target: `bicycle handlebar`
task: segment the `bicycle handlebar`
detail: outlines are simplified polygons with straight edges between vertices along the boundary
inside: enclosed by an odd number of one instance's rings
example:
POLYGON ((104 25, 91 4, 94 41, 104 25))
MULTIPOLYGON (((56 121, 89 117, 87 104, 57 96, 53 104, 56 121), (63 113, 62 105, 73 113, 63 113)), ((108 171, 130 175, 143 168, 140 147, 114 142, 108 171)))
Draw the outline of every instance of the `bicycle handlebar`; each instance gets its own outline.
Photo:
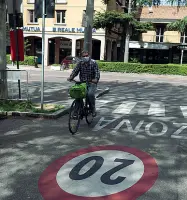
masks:
POLYGON ((86 83, 93 83, 90 81, 85 81, 81 82, 81 81, 72 80, 68 82, 73 82, 77 84, 86 83))

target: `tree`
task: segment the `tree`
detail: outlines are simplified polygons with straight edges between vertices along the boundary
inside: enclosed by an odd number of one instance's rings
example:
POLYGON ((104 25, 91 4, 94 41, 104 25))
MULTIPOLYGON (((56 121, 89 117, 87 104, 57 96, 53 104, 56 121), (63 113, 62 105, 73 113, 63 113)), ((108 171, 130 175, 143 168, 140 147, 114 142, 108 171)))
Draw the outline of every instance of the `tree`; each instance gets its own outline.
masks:
POLYGON ((185 32, 187 32, 187 16, 182 19, 175 21, 171 23, 167 24, 167 29, 171 31, 178 31, 182 33, 185 32))
POLYGON ((27 38, 24 42, 24 52, 26 56, 28 54, 26 53, 30 50, 31 44, 30 44, 28 39, 27 38))
POLYGON ((0 99, 6 99, 8 95, 7 88, 7 80, 6 76, 7 74, 5 70, 6 70, 6 1, 4 0, 0 0, 0 11, 1 15, 0 26, 0 71, 0 99))
MULTIPOLYGON (((167 24, 167 29, 171 31, 177 31, 181 33, 186 33, 187 31, 187 16, 182 19, 175 21, 171 23, 167 24)), ((182 65, 183 61, 183 57, 184 51, 182 48, 181 53, 181 57, 180 62, 182 65)), ((185 43, 185 37, 183 37, 183 39, 182 43, 185 43)))
MULTIPOLYGON (((122 39, 121 40, 121 51, 120 60, 122 60, 123 59, 124 51, 125 37, 126 33, 129 29, 129 26, 126 25, 130 25, 132 31, 130 32, 134 33, 130 36, 137 36, 141 34, 139 33, 147 32, 147 30, 153 30, 153 26, 151 22, 145 22, 143 23, 138 21, 135 16, 136 16, 136 12, 126 13, 122 12, 118 12, 113 10, 113 11, 98 12, 96 13, 94 18, 93 27, 97 29, 101 28, 106 29, 107 32, 110 33, 113 31, 113 28, 115 24, 119 24, 122 29, 122 30, 120 33, 122 39)), ((126 48, 130 48, 128 47, 126 46, 126 48)), ((127 51, 128 53, 128 49, 126 49, 127 51)))

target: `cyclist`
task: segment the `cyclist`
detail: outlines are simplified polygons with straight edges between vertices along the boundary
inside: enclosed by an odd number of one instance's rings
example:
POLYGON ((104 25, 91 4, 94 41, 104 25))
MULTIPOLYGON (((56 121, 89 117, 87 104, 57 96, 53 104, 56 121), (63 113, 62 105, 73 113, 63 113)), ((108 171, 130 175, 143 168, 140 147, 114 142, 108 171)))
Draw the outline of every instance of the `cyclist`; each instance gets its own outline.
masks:
POLYGON ((88 82, 88 88, 87 95, 91 110, 94 117, 96 116, 95 99, 95 94, 97 87, 97 85, 100 79, 100 72, 97 64, 95 60, 91 59, 91 58, 89 55, 88 51, 84 51, 83 50, 81 59, 80 61, 73 70, 69 78, 68 77, 68 81, 72 81, 79 73, 79 78, 81 82, 88 82))

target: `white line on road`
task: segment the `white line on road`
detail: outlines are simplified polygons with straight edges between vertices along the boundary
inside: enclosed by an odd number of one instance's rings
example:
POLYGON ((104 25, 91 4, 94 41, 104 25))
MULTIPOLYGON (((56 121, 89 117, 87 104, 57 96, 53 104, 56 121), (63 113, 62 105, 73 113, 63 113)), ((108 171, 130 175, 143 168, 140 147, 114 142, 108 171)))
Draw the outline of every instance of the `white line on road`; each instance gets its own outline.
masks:
POLYGON ((163 104, 159 103, 151 103, 150 108, 148 112, 148 115, 161 116, 165 116, 165 106, 163 104))
POLYGON ((180 106, 180 108, 184 117, 187 118, 187 106, 180 106))
POLYGON ((101 107, 106 105, 107 104, 113 102, 109 100, 97 100, 96 103, 97 108, 101 108, 101 107))
POLYGON ((134 102, 126 101, 128 102, 123 102, 122 104, 117 107, 118 108, 114 110, 113 113, 116 114, 129 114, 133 108, 134 108, 137 103, 138 102, 134 102))

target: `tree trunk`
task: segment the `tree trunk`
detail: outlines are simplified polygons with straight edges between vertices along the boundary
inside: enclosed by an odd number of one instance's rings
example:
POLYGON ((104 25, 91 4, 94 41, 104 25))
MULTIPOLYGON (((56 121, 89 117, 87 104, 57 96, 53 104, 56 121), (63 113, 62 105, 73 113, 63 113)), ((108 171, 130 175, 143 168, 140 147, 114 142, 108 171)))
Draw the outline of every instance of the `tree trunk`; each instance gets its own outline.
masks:
POLYGON ((6 1, 4 0, 0 0, 0 11, 1 15, 0 24, 0 99, 6 99, 8 95, 7 88, 7 72, 2 70, 6 70, 6 1))
MULTIPOLYGON (((128 64, 129 58, 129 46, 131 31, 130 30, 131 28, 129 22, 127 25, 126 33, 125 46, 124 61, 125 62, 127 62, 128 64)), ((129 0, 128 9, 128 14, 131 14, 132 7, 131 3, 132 5, 132 0, 129 0)))

